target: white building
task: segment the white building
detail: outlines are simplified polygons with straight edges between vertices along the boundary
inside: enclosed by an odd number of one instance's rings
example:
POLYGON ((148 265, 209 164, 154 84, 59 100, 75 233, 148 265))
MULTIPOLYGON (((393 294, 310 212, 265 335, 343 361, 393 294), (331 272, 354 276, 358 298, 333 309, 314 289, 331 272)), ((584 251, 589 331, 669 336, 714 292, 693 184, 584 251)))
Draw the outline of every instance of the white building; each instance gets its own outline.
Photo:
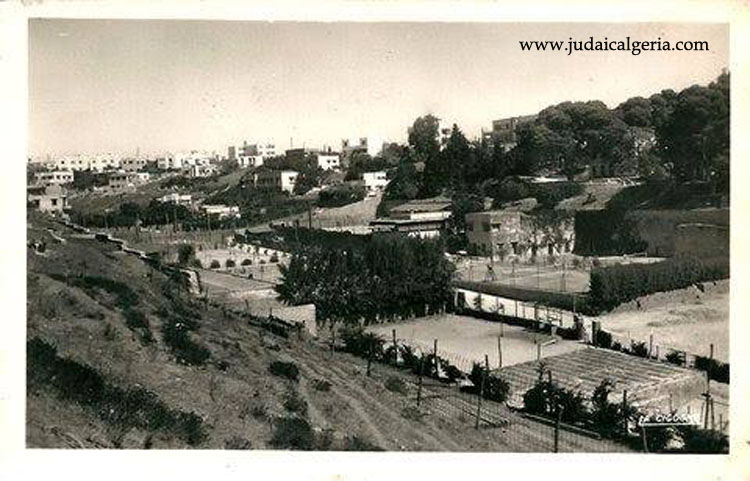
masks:
POLYGON ((157 159, 157 167, 162 170, 182 170, 184 166, 182 161, 184 160, 182 156, 172 154, 168 154, 165 156, 157 159))
POLYGON ((192 196, 189 194, 184 194, 173 193, 162 196, 156 200, 162 203, 174 203, 178 205, 188 206, 192 206, 192 196))
POLYGON ((377 193, 379 191, 383 191, 388 183, 385 171, 376 171, 372 172, 367 172, 363 173, 363 178, 368 195, 377 193))
POLYGON ((111 191, 119 191, 135 189, 136 186, 142 185, 148 182, 150 178, 150 174, 144 173, 124 172, 120 171, 111 174, 109 178, 108 186, 111 191))
POLYGON ((193 165, 188 168, 188 173, 190 177, 209 177, 217 173, 217 169, 215 165, 193 165))
POLYGON ((205 205, 201 206, 201 210, 208 216, 215 216, 221 219, 227 218, 231 217, 240 218, 239 206, 228 206, 221 204, 217 205, 205 205))
POLYGON ((261 190, 270 191, 272 190, 284 192, 293 193, 299 172, 288 170, 281 171, 269 170, 267 171, 259 172, 254 175, 254 184, 257 189, 261 190))
POLYGON ((316 157, 316 163, 318 167, 324 170, 331 170, 340 168, 340 155, 333 153, 317 153, 315 157, 316 157))
POLYGON ((35 174, 35 185, 39 186, 60 185, 71 183, 74 181, 74 175, 72 171, 66 171, 56 170, 58 171, 44 172, 39 172, 35 174))
POLYGON ((271 143, 263 143, 249 144, 245 141, 242 146, 230 146, 228 149, 228 156, 229 160, 236 160, 240 166, 244 168, 251 167, 260 167, 266 161, 278 155, 275 144, 271 143))
POLYGON ((43 212, 56 213, 62 213, 68 208, 67 197, 67 193, 65 189, 59 185, 53 184, 43 188, 39 187, 29 189, 28 194, 28 206, 39 210, 43 212))
POLYGON ((136 172, 141 170, 145 168, 147 164, 147 160, 142 158, 125 158, 120 163, 120 168, 127 172, 136 172))

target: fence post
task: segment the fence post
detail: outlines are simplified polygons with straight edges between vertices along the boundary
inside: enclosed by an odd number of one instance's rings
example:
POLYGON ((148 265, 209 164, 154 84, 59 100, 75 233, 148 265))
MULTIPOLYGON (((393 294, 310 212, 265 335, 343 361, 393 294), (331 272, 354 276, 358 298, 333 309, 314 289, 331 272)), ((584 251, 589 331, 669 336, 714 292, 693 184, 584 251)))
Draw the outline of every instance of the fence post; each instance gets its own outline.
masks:
POLYGON ((475 429, 479 428, 480 419, 481 415, 481 409, 482 399, 484 395, 485 384, 487 375, 489 370, 488 356, 485 354, 485 369, 483 370, 478 400, 476 417, 475 424, 475 429))
POLYGON ((398 351, 397 346, 396 329, 392 329, 392 333, 394 352, 394 365, 398 365, 398 351))
POLYGON ((626 415, 627 405, 627 389, 624 389, 623 392, 622 406, 623 420, 623 431, 627 436, 628 430, 628 420, 626 415))
POLYGON ((421 355, 420 362, 418 380, 417 403, 418 408, 420 406, 422 389, 423 379, 422 380, 423 375, 424 359, 424 354, 421 355))
POLYGON ((557 453, 559 452, 559 436, 561 417, 562 412, 562 408, 558 403, 557 410, 555 422, 554 435, 554 452, 557 453))
POLYGON ((501 341, 502 337, 502 333, 497 337, 498 347, 498 369, 502 368, 503 364, 502 349, 502 345, 501 341))
POLYGON ((437 350, 438 340, 436 339, 434 340, 433 349, 433 359, 435 371, 435 375, 438 376, 438 365, 437 350))
POLYGON ((367 368, 366 374, 368 378, 369 377, 371 376, 371 368, 373 353, 373 349, 372 345, 371 345, 368 351, 367 368))
POLYGON ((649 344, 648 355, 649 359, 652 358, 653 348, 653 334, 650 334, 649 339, 649 344))

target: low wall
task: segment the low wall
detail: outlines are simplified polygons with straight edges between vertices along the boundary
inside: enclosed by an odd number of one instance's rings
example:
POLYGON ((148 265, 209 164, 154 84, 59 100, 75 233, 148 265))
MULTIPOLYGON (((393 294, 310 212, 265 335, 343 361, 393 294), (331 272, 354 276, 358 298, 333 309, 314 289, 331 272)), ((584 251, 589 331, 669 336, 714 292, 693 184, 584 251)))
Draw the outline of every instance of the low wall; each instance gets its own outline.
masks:
MULTIPOLYGON (((654 256, 667 257, 675 255, 677 251, 678 226, 685 224, 699 224, 726 227, 728 237, 729 219, 729 209, 722 208, 720 209, 679 210, 637 210, 630 213, 625 217, 634 221, 640 238, 647 243, 647 253, 654 256)), ((712 244, 706 236, 692 242, 692 248, 713 256, 718 255, 717 246, 712 244)))

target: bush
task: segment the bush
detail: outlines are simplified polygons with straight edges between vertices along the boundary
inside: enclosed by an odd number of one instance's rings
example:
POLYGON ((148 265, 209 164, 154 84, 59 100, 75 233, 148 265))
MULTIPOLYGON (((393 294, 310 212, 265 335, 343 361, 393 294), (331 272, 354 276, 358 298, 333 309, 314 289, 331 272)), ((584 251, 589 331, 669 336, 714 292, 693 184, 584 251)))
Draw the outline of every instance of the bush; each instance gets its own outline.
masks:
POLYGON ((278 263, 279 259, 279 257, 277 253, 274 253, 270 256, 269 261, 271 263, 278 263))
POLYGON ((685 288, 699 282, 722 279, 729 277, 729 260, 725 258, 704 259, 688 256, 671 258, 661 262, 650 264, 639 264, 619 265, 595 269, 591 271, 589 305, 597 312, 609 311, 618 305, 652 293, 685 288))
POLYGON ((349 204, 363 200, 366 194, 364 186, 354 186, 347 184, 327 189, 320 192, 317 203, 318 207, 337 207, 349 204))
POLYGON ((601 347, 607 349, 612 348, 612 336, 609 332, 599 329, 596 334, 595 343, 596 347, 601 347))
POLYGON ((252 260, 248 258, 245 258, 241 263, 242 266, 247 266, 252 265, 252 260))
MULTIPOLYGON (((483 398, 498 402, 505 402, 508 396, 510 389, 509 384, 502 378, 491 375, 488 372, 485 378, 483 398)), ((487 370, 478 363, 474 363, 471 372, 468 377, 470 381, 474 384, 474 392, 478 394, 481 390, 482 378, 487 370)))
POLYGON ((408 389, 406 384, 401 378, 394 376, 390 376, 385 382, 385 388, 392 392, 404 395, 408 394, 408 389))
POLYGON ((312 385, 315 390, 323 392, 327 392, 331 390, 332 384, 328 381, 324 379, 316 379, 312 381, 312 385))
POLYGON ((669 363, 674 364, 682 367, 685 363, 685 359, 682 351, 672 351, 667 354, 665 358, 669 363))
POLYGON ((697 369, 708 372, 711 379, 724 383, 729 383, 729 364, 720 362, 714 359, 702 356, 696 356, 694 366, 697 369))
POLYGON ((284 417, 276 420, 273 435, 270 444, 274 447, 281 449, 306 450, 313 450, 315 446, 315 434, 310 424, 307 420, 296 417, 284 417))
POLYGON ((644 358, 648 357, 649 353, 648 352, 648 348, 645 342, 641 342, 631 341, 630 353, 636 356, 644 358))
POLYGON ((252 448, 251 442, 248 440, 237 436, 235 436, 225 441, 225 449, 230 450, 248 450, 252 448))
POLYGON ((227 259, 225 262, 225 266, 228 268, 232 268, 236 266, 236 264, 234 260, 232 259, 227 259))
POLYGON ((219 261, 215 259, 213 259, 210 263, 210 268, 213 269, 217 269, 221 267, 221 265, 219 261))
POLYGON ((308 403, 296 392, 291 392, 286 395, 283 405, 286 410, 304 417, 307 415, 308 409, 308 403))
POLYGON ((728 437, 721 432, 701 429, 694 426, 686 426, 679 431, 684 442, 684 446, 683 451, 689 453, 710 453, 725 454, 729 452, 729 444, 728 437))
POLYGON ((166 344, 167 344, 179 363, 187 365, 203 365, 210 357, 210 351, 205 347, 192 340, 189 334, 190 326, 178 320, 171 319, 166 322, 163 328, 163 337, 166 344))
POLYGON ((178 263, 181 265, 188 265, 195 256, 195 250, 194 246, 189 244, 184 244, 186 245, 181 245, 178 249, 178 263))
POLYGON ((532 194, 543 208, 552 208, 562 200, 579 195, 583 192, 583 185, 573 182, 551 182, 547 183, 533 184, 531 188, 532 194))
POLYGON ((299 378, 299 370, 295 363, 290 362, 274 361, 269 366, 269 372, 274 375, 281 377, 284 377, 293 381, 297 382, 299 378))
POLYGON ((384 451, 384 449, 378 446, 359 436, 353 436, 344 438, 344 451, 384 451))

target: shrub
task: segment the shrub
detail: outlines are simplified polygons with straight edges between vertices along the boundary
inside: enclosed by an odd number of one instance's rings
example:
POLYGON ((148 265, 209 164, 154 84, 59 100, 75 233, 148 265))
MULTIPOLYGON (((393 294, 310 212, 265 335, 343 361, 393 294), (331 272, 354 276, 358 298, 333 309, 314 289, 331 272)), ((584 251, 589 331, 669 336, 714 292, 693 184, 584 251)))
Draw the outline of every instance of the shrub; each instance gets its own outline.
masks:
POLYGON ((307 420, 296 417, 283 417, 276 420, 273 435, 270 444, 275 447, 281 449, 308 450, 314 449, 315 445, 315 434, 310 424, 307 420))
POLYGON ((344 440, 344 451, 384 451, 384 449, 378 446, 359 436, 355 435, 356 436, 346 437, 344 440))
POLYGON ((612 347, 612 336, 609 332, 602 330, 598 330, 596 335, 595 342, 595 346, 604 348, 608 349, 612 347))
POLYGON ((202 365, 210 358, 210 351, 205 347, 197 343, 190 338, 189 331, 190 326, 178 320, 171 319, 165 322, 163 329, 163 336, 164 340, 179 363, 187 365, 202 365))
POLYGON ((323 392, 327 392, 331 390, 332 384, 328 381, 324 379, 316 379, 312 381, 312 385, 315 390, 323 392))
POLYGON ((684 365, 685 363, 683 352, 679 351, 671 351, 666 355, 665 359, 670 363, 680 366, 684 365))
POLYGON ((284 401, 283 405, 286 410, 304 417, 307 415, 308 409, 308 404, 298 393, 293 391, 287 394, 284 401))
POLYGON ((252 448, 251 442, 248 440, 237 436, 235 436, 225 441, 225 449, 230 450, 248 450, 252 448))
POLYGON ((270 256, 269 261, 271 263, 278 263, 279 259, 279 257, 277 253, 275 253, 270 256))
POLYGON ((241 263, 242 266, 247 266, 252 265, 252 260, 248 258, 245 258, 241 263))
POLYGON ((227 259, 225 263, 225 265, 227 268, 231 268, 235 267, 236 264, 234 260, 232 259, 227 259))
MULTIPOLYGON (((503 379, 487 373, 485 378, 483 398, 498 402, 503 402, 507 399, 510 389, 509 384, 503 379)), ((482 377, 486 373, 486 369, 478 363, 474 363, 471 372, 468 377, 470 381, 474 384, 474 392, 479 393, 481 389, 482 377)))
POLYGON ((394 376, 390 376, 385 382, 385 388, 392 392, 404 395, 408 394, 408 389, 406 384, 401 378, 394 376))
POLYGON ((689 453, 728 453, 729 449, 729 444, 728 437, 723 433, 717 431, 700 429, 694 426, 686 426, 681 429, 680 433, 684 443, 683 451, 689 453))
POLYGON ((299 370, 295 363, 290 362, 274 361, 269 366, 269 372, 274 375, 281 377, 284 377, 293 381, 297 383, 299 376, 299 370))
POLYGON ((215 259, 213 259, 210 263, 210 268, 213 269, 217 269, 221 267, 221 265, 219 261, 215 259))
POLYGON ((552 183, 547 183, 533 184, 531 188, 532 194, 543 208, 552 208, 562 200, 579 195, 583 192, 583 185, 573 182, 554 182, 552 183))
POLYGON ((729 364, 720 362, 714 359, 702 356, 696 356, 694 366, 697 369, 704 371, 708 371, 710 378, 719 382, 725 383, 729 383, 729 364))
POLYGON ((646 358, 649 354, 648 352, 648 348, 645 342, 641 342, 631 341, 630 352, 634 355, 640 357, 646 358))
POLYGON ((178 263, 181 265, 188 265, 191 260, 195 257, 195 249, 193 245, 187 244, 183 244, 178 249, 178 263))

